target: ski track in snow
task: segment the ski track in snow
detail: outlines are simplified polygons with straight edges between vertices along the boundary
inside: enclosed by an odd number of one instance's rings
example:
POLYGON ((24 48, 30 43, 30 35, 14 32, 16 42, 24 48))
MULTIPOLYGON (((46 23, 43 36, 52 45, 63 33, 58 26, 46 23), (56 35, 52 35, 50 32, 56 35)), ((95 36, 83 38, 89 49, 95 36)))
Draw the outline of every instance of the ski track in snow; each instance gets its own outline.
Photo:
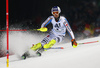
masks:
MULTIPOLYGON (((45 36, 46 35, 40 34, 38 35, 33 33, 33 34, 18 32, 12 32, 14 33, 10 33, 10 44, 9 42, 10 46, 10 52, 14 52, 16 54, 9 57, 9 59, 10 63, 9 61, 9 68, 100 68, 100 42, 88 44, 79 45, 77 48, 73 48, 70 42, 68 43, 54 44, 56 45, 52 47, 57 47, 61 46, 65 48, 63 49, 50 49, 44 52, 43 52, 41 57, 34 57, 28 58, 25 60, 19 60, 19 56, 21 56, 26 50, 32 46, 33 42, 35 43, 33 44, 37 43, 42 40, 45 36)), ((93 37, 95 38, 91 38, 77 41, 79 43, 95 41, 100 41, 100 37, 93 37)), ((6 65, 6 57, 2 57, 1 59, 0 57, 0 68, 7 68, 6 65)), ((6 40, 5 34, 2 38, 2 43, 4 46, 5 49, 6 43, 5 38, 6 40)))

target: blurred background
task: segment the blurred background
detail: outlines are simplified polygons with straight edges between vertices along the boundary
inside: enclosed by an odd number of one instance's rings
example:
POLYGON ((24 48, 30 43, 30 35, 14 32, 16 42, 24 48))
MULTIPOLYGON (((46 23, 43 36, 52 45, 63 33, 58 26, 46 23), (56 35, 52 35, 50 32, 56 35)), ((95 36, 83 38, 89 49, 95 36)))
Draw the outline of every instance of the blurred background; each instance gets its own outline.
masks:
MULTIPOLYGON (((99 36, 100 34, 100 0, 9 0, 9 27, 11 28, 28 29, 35 29, 40 28, 41 24, 46 20, 48 16, 52 15, 51 12, 51 8, 54 6, 59 6, 61 9, 61 15, 65 16, 69 22, 70 25, 75 35, 76 39, 80 39, 81 36, 81 39, 93 37, 99 36)), ((0 30, 2 30, 6 29, 6 0, 2 0, 2 2, 0 2, 0 30)), ((46 26, 50 29, 52 28, 51 25, 46 26)), ((0 34, 2 33, 1 31, 0 34)))

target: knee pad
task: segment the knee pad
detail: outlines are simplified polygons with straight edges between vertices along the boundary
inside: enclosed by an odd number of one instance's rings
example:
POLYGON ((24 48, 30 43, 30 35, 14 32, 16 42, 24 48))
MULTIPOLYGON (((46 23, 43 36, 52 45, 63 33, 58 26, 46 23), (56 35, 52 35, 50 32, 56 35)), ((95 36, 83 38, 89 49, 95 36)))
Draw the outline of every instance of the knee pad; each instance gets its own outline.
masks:
POLYGON ((38 43, 34 45, 30 48, 35 51, 40 48, 42 47, 41 43, 38 43))
POLYGON ((49 43, 44 45, 44 46, 42 47, 47 49, 53 46, 56 42, 56 40, 52 39, 49 43))

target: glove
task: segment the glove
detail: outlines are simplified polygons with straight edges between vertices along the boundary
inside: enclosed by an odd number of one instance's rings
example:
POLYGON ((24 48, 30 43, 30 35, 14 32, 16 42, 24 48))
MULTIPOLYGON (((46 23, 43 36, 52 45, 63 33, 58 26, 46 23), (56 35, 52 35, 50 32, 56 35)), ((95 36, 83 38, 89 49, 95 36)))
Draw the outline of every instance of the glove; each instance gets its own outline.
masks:
POLYGON ((73 48, 76 48, 77 47, 77 43, 75 39, 73 39, 71 40, 73 48))
POLYGON ((42 28, 36 30, 43 32, 45 32, 49 30, 45 27, 40 27, 42 28))

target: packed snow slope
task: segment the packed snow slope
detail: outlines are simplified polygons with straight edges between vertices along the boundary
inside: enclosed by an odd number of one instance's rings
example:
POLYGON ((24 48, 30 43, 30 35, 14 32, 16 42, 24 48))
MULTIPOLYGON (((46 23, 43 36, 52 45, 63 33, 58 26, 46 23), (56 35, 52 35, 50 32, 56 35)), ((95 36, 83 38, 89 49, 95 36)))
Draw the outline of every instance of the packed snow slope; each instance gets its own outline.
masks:
MULTIPOLYGON (((17 35, 12 33, 11 35, 10 33, 10 47, 12 52, 15 52, 15 55, 10 56, 9 61, 10 61, 9 64, 9 68, 100 68, 100 42, 93 43, 89 44, 78 45, 78 47, 77 48, 73 48, 70 42, 65 43, 55 44, 56 45, 52 47, 64 47, 64 49, 50 49, 44 52, 43 52, 41 57, 32 57, 28 58, 25 60, 19 60, 19 55, 20 57, 22 53, 23 54, 29 47, 31 47, 32 42, 33 43, 36 43, 40 41, 45 36, 39 37, 39 41, 37 38, 38 38, 37 34, 36 36, 30 34, 24 33, 18 33, 17 35)), ((76 41, 79 43, 87 42, 96 41, 98 41, 96 40, 100 41, 100 36, 98 37, 90 38, 76 41)), ((0 58, 0 68, 6 68, 6 57, 2 57, 4 58, 0 58)), ((3 44, 7 45, 6 44, 4 41, 6 38, 4 37, 1 38, 3 39, 2 44, 5 45, 3 44)))

